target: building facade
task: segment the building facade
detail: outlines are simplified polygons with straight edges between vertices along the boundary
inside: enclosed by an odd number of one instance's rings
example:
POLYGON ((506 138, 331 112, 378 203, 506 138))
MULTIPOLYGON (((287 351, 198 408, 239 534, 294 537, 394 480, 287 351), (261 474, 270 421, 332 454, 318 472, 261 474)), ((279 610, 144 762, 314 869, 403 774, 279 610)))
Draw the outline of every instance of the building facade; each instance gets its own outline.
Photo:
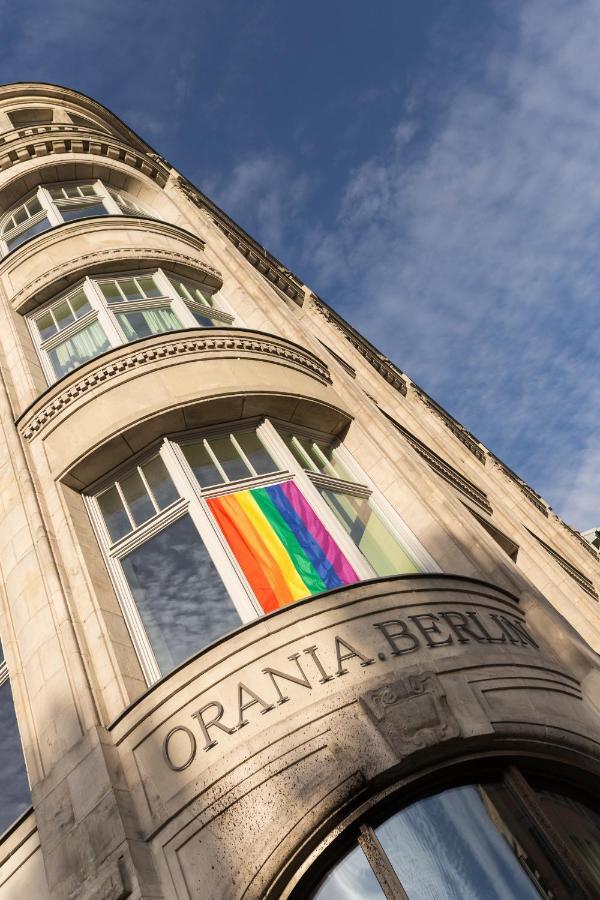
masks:
POLYGON ((47 84, 0 86, 0 466, 0 714, 2 718, 0 900, 23 898, 266 898, 595 897, 600 893, 600 643, 598 551, 556 516, 545 501, 344 320, 107 109, 80 93, 47 84))

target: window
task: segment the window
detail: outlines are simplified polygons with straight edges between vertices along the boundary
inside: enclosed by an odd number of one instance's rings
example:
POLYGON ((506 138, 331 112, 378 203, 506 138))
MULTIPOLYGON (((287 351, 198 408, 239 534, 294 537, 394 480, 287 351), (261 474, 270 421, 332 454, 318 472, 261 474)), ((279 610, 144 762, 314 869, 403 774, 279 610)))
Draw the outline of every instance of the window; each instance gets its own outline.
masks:
POLYGON ((160 269, 148 273, 108 278, 85 279, 78 287, 40 309, 27 320, 49 382, 53 382, 97 355, 124 343, 156 334, 199 326, 230 325, 235 317, 219 307, 209 292, 203 288, 207 296, 207 313, 201 323, 181 297, 175 287, 176 281, 160 269))
POLYGON ((131 198, 124 192, 107 188, 100 180, 93 182, 83 182, 40 187, 15 209, 6 214, 0 221, 0 253, 4 256, 35 235, 65 222, 95 216, 114 215, 150 215, 139 203, 131 198))
POLYGON ((8 827, 28 809, 31 804, 31 798, 17 723, 7 668, 1 644, 0 646, 0 755, 2 762, 0 769, 0 796, 3 800, 0 804, 0 834, 4 832, 8 827))
POLYGON ((368 818, 359 825, 356 843, 321 881, 310 896, 317 900, 375 900, 389 896, 420 900, 442 897, 446 900, 461 900, 466 897, 490 900, 534 900, 564 897, 580 898, 597 896, 600 885, 600 817, 586 800, 574 797, 570 791, 550 792, 547 788, 535 789, 520 772, 512 770, 503 777, 480 784, 461 785, 427 797, 402 809, 383 821, 368 818), (575 853, 582 868, 575 872, 567 857, 575 853), (543 819, 537 814, 541 802, 543 819))
POLYGON ((88 498, 88 506, 118 594, 149 681, 155 680, 204 646, 242 623, 301 599, 378 575, 377 566, 385 556, 385 568, 396 573, 417 571, 415 560, 419 555, 425 568, 429 559, 412 535, 404 545, 383 512, 376 512, 371 490, 351 477, 340 450, 319 439, 318 444, 329 465, 348 476, 348 490, 357 489, 370 511, 352 531, 299 465, 290 448, 292 437, 266 421, 257 424, 249 423, 232 431, 212 430, 178 440, 165 439, 155 452, 102 485, 88 498), (374 546, 378 539, 384 544, 381 551, 374 546))
POLYGON ((9 119, 14 129, 29 127, 37 125, 50 124, 53 122, 53 110, 50 108, 37 108, 27 107, 20 110, 14 110, 7 113, 9 119))

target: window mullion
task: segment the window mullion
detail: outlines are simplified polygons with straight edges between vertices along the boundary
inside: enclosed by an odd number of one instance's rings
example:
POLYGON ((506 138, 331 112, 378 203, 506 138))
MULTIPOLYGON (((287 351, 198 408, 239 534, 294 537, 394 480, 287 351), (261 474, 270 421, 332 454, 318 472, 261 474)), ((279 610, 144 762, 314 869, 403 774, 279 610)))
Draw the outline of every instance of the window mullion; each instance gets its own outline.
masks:
POLYGON ((218 459, 207 440, 203 438, 202 443, 204 447, 221 476, 224 483, 230 483, 230 480, 225 471, 221 465, 218 459))
POLYGON ((360 828, 360 834, 358 838, 358 842, 387 900, 409 900, 409 896, 404 889, 390 861, 382 847, 375 833, 371 827, 363 824, 360 828))
POLYGON ((250 471, 253 476, 257 476, 258 474, 249 459, 244 452, 236 438, 233 432, 230 435, 230 439, 235 449, 238 453, 250 471))
POLYGON ((93 185, 106 210, 109 214, 113 214, 122 215, 123 213, 121 209, 101 180, 99 179, 93 183, 93 185))
POLYGON ((143 484, 152 503, 154 507, 156 515, 162 511, 161 510, 157 502, 153 492, 146 478, 145 474, 141 465, 137 467, 137 469, 143 484))
POLYGON ((57 206, 55 204, 49 192, 44 188, 40 186, 38 189, 38 198, 43 208, 46 210, 49 223, 53 227, 64 223, 64 221, 57 206))
POLYGON ((111 312, 108 308, 100 291, 96 284, 88 276, 84 283, 84 290, 92 307, 97 310, 98 320, 102 326, 109 342, 113 347, 122 346, 126 341, 118 328, 111 312))
POLYGON ((115 487, 118 493, 122 503, 131 525, 131 529, 135 530, 137 527, 130 510, 119 482, 115 480, 115 487))

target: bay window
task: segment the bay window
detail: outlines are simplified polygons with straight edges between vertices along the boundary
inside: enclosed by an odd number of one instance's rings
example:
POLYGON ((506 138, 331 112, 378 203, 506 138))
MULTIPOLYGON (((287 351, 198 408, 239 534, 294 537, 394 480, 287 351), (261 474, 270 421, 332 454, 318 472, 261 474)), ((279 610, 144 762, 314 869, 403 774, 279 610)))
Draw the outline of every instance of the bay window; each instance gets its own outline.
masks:
POLYGON ((15 208, 9 211, 0 221, 0 255, 4 256, 35 235, 63 223, 87 217, 114 215, 131 215, 148 217, 152 215, 136 200, 123 191, 118 191, 106 185, 100 180, 37 187, 35 191, 15 208))
POLYGON ((148 680, 155 680, 207 644, 241 624, 293 602, 375 576, 423 571, 436 565, 394 513, 384 512, 385 503, 375 490, 360 480, 360 471, 343 448, 324 436, 290 433, 266 420, 227 431, 212 429, 180 439, 164 439, 158 448, 96 487, 87 498, 88 508, 148 680), (316 453, 323 463, 323 472, 303 467, 297 446, 316 453), (347 499, 354 519, 344 506, 344 515, 326 498, 327 489, 347 499), (351 503, 358 498, 357 510, 351 503))
POLYGON ((63 376, 92 358, 116 346, 153 335, 185 328, 230 325, 234 319, 233 315, 218 306, 210 291, 205 286, 195 285, 192 281, 186 282, 198 297, 203 296, 206 311, 201 321, 187 302, 181 298, 178 286, 182 282, 159 269, 128 276, 87 278, 75 288, 33 313, 28 319, 31 333, 49 383, 63 376))

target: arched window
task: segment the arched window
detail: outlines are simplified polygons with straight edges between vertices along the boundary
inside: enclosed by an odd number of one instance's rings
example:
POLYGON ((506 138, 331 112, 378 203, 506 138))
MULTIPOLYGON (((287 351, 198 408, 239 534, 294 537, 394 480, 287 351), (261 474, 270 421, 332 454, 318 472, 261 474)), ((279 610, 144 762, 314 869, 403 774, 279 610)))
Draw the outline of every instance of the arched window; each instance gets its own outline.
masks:
POLYGON ((109 188, 101 180, 38 187, 36 191, 16 208, 8 212, 0 222, 0 252, 4 256, 35 235, 60 224, 78 219, 102 215, 120 215, 151 216, 150 212, 125 192, 109 188))
POLYGON ((382 900, 387 897, 420 900, 439 898, 446 900, 556 900, 560 898, 591 898, 600 895, 600 815, 588 798, 573 793, 570 789, 550 789, 512 769, 496 780, 457 786, 414 802, 381 821, 375 812, 354 826, 355 842, 342 858, 331 866, 315 889, 302 888, 300 896, 323 900, 382 900))
POLYGON ((8 672, 1 644, 0 645, 0 757, 2 761, 0 768, 0 835, 31 806, 31 796, 24 761, 22 747, 18 730, 8 672))
POLYGON ((225 326, 233 324, 234 316, 216 300, 213 288, 171 275, 159 268, 142 273, 87 278, 73 289, 38 310, 28 318, 31 333, 49 383, 53 382, 99 354, 133 340, 183 328, 225 326))
POLYGON ((435 568, 433 561, 344 450, 333 438, 296 429, 293 433, 267 420, 225 431, 220 427, 175 440, 165 439, 157 449, 99 485, 88 500, 91 516, 148 679, 152 682, 203 647, 242 623, 301 599, 379 575, 410 573, 435 568), (307 466, 314 453, 314 470, 307 466))

